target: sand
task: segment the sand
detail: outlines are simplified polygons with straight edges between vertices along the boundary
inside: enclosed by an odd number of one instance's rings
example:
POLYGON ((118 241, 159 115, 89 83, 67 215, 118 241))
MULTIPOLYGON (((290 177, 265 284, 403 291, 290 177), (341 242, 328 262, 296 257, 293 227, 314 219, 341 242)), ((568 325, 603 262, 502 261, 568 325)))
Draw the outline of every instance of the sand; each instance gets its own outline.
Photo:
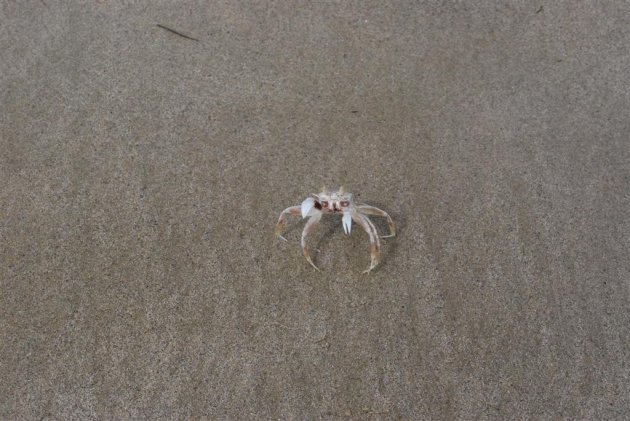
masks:
MULTIPOLYGON (((630 140, 630 5, 626 2, 234 2, 66 2, 44 0, 0 5, 0 348, 0 418, 5 419, 560 419, 621 419, 630 414, 630 140), (303 220, 291 218, 285 244, 272 234, 279 212, 325 186, 333 188, 343 184, 361 201, 386 209, 398 224, 398 237, 383 241, 382 263, 369 276, 361 273, 369 264, 368 236, 357 226, 345 237, 339 218, 327 217, 309 240, 320 273, 304 260, 298 243, 303 220)), ((379 230, 386 230, 385 220, 374 218, 379 230)))

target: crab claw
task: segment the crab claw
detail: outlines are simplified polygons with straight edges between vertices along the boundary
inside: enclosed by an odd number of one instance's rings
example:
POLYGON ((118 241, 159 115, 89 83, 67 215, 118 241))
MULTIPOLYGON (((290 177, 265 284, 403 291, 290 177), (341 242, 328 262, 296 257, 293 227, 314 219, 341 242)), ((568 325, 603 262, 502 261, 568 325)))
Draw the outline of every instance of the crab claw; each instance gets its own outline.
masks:
POLYGON ((306 218, 314 207, 314 199, 309 197, 302 202, 301 207, 301 212, 302 218, 306 218))
POLYGON ((350 213, 345 213, 342 218, 342 222, 344 230, 344 232, 348 235, 350 234, 352 225, 352 218, 350 213))

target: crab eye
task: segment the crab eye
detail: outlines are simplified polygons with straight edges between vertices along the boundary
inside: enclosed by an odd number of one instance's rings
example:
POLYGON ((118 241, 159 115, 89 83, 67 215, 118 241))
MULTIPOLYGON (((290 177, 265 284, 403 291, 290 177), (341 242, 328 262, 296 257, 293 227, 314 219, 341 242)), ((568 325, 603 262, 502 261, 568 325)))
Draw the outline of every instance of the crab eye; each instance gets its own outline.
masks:
POLYGON ((322 201, 322 206, 325 208, 329 207, 328 206, 328 202, 326 201, 322 201))
POLYGON ((341 201, 340 204, 343 207, 347 207, 349 203, 348 201, 341 201))

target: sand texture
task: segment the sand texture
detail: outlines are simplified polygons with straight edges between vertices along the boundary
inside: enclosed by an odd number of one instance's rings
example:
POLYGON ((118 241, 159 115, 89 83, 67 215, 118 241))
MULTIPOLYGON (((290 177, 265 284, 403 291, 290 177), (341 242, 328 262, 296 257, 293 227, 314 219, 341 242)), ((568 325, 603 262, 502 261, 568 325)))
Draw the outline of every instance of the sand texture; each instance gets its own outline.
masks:
MULTIPOLYGON (((2 1, 0 16, 0 419, 470 419, 627 419, 630 408, 630 7, 628 1, 326 2, 244 1, 138 2, 2 1), (332 188, 343 184, 361 201, 386 209, 398 224, 398 237, 383 240, 382 264, 369 276, 361 273, 369 264, 368 236, 357 226, 345 237, 340 218, 326 217, 309 239, 320 273, 304 260, 299 244, 303 220, 291 218, 285 243, 272 234, 279 212, 325 186, 332 188)), ((386 231, 385 220, 373 218, 379 230, 386 231)))

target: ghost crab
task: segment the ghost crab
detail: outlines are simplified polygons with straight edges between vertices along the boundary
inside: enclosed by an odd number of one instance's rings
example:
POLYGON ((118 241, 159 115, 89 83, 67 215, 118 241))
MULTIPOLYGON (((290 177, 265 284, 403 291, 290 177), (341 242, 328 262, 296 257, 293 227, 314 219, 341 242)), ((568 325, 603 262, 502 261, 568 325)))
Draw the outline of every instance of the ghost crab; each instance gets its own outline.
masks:
POLYGON ((387 212, 375 207, 364 204, 355 204, 352 197, 352 193, 346 192, 343 186, 336 191, 329 191, 324 187, 319 194, 313 194, 304 200, 300 206, 291 206, 282 211, 275 228, 275 234, 284 240, 288 241, 281 235, 286 215, 302 216, 302 218, 309 218, 303 230, 301 238, 301 244, 305 258, 315 269, 319 271, 312 259, 306 243, 306 237, 318 224, 323 214, 341 214, 344 232, 349 235, 351 231, 353 220, 363 228, 369 235, 371 260, 370 267, 362 273, 368 273, 378 265, 380 256, 380 238, 394 237, 396 233, 394 222, 387 212), (390 233, 379 238, 377 230, 368 215, 386 217, 390 233))

